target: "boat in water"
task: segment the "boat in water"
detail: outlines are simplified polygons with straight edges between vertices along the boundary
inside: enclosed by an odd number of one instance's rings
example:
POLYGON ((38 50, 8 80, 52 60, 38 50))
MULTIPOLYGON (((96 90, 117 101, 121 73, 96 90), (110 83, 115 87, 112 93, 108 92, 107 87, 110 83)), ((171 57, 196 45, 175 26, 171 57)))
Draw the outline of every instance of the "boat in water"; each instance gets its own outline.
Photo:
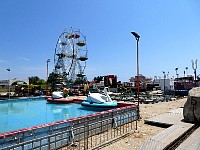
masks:
POLYGON ((96 93, 89 93, 89 94, 86 100, 81 103, 82 106, 92 107, 101 108, 110 108, 117 107, 118 103, 117 105, 117 102, 112 101, 112 100, 109 95, 108 93, 108 89, 106 86, 104 89, 104 94, 96 93))
POLYGON ((64 93, 61 91, 56 91, 52 93, 52 96, 48 97, 47 98, 47 102, 54 103, 68 103, 72 102, 74 98, 69 96, 68 97, 64 97, 64 93))

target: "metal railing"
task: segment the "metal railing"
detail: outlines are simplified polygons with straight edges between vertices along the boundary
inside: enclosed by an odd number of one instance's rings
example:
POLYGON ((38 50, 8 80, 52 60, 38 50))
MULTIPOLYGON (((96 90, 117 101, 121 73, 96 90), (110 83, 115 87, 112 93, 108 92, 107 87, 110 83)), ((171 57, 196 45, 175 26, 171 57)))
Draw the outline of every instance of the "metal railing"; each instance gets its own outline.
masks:
POLYGON ((65 127, 64 126, 63 131, 59 130, 61 132, 54 133, 52 134, 50 133, 46 136, 29 140, 13 145, 2 148, 1 150, 22 150, 43 149, 41 150, 58 149, 82 150, 93 149, 97 149, 102 146, 115 139, 125 135, 132 131, 136 129, 138 117, 137 111, 138 107, 136 106, 126 106, 128 107, 119 108, 98 113, 90 115, 83 117, 75 118, 70 121, 71 126, 65 127))

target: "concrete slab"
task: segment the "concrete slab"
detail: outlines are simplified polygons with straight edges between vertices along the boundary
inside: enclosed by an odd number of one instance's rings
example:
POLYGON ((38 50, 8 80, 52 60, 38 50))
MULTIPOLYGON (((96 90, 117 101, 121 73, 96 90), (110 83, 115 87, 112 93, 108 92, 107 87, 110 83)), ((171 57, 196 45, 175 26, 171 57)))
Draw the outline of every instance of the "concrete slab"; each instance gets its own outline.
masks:
POLYGON ((190 128, 194 125, 193 124, 187 123, 181 123, 173 125, 172 126, 166 129, 161 132, 144 143, 140 148, 140 150, 159 150, 163 149, 172 142, 185 132, 190 128))
MULTIPOLYGON (((169 111, 169 112, 153 117, 145 120, 145 123, 155 124, 166 125, 170 126, 155 136, 145 142, 140 148, 140 150, 158 150, 163 149, 172 142, 180 136, 195 124, 187 123, 183 122, 183 108, 177 108, 179 109, 169 111)), ((186 144, 188 144, 187 142, 186 144)), ((197 143, 196 145, 198 145, 197 143)), ((188 149, 190 149, 189 147, 188 149)))
POLYGON ((148 124, 148 123, 151 124, 169 125, 173 125, 179 123, 184 119, 183 116, 183 108, 177 108, 179 109, 172 110, 166 113, 156 116, 155 116, 151 118, 145 119, 144 122, 148 124))

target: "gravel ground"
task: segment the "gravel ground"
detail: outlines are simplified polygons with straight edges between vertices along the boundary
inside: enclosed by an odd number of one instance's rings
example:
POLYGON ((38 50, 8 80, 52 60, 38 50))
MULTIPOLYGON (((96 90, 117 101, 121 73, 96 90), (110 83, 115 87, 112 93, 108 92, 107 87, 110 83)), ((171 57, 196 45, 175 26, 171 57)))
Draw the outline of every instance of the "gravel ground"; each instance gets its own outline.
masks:
POLYGON ((102 148, 101 150, 126 150, 128 149, 133 150, 137 150, 144 142, 157 134, 165 129, 166 128, 163 128, 146 124, 144 124, 144 119, 150 118, 169 111, 172 110, 182 107, 183 107, 187 99, 188 98, 180 98, 182 99, 177 99, 173 101, 165 102, 161 102, 153 104, 140 104, 140 109, 141 119, 142 120, 138 121, 138 130, 133 132, 133 133, 128 136, 102 148))

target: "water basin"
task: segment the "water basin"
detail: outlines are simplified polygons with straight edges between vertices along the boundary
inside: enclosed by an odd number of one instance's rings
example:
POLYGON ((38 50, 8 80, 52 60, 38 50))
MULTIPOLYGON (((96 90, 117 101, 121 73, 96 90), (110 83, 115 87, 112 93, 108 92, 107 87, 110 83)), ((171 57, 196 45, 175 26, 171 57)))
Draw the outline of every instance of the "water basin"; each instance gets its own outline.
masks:
POLYGON ((47 103, 45 99, 46 98, 42 98, 38 97, 39 98, 32 98, 13 100, 6 100, 0 101, 0 133, 16 130, 42 124, 59 121, 59 120, 63 120, 76 117, 83 116, 90 114, 94 114, 92 113, 103 111, 99 109, 85 109, 79 104, 74 103, 64 104, 55 104, 47 103))

